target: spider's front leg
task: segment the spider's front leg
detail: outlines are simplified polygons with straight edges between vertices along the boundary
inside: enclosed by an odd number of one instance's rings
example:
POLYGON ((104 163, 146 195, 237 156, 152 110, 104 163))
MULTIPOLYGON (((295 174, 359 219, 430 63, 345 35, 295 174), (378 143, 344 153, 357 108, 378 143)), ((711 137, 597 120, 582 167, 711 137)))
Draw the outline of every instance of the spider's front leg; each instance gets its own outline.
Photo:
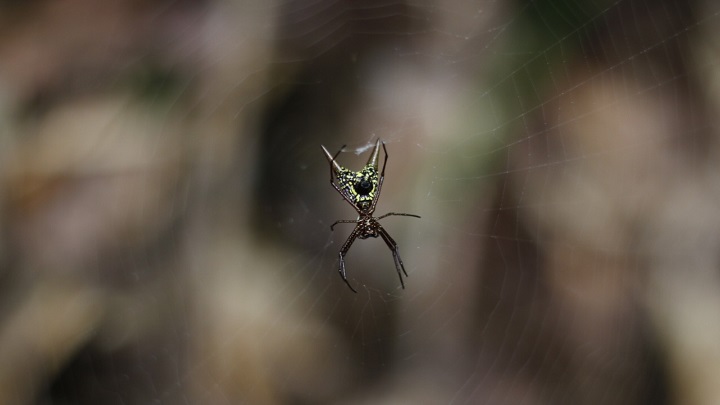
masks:
POLYGON ((399 213, 392 212, 385 214, 375 219, 378 220, 378 221, 389 216, 406 216, 410 217, 421 218, 419 215, 404 213, 399 213))
POLYGON ((358 235, 358 227, 356 227, 343 245, 339 253, 339 273, 343 280, 354 293, 358 293, 351 285, 348 280, 346 275, 345 262, 344 258, 347 253, 358 235))
POLYGON ((345 223, 358 223, 358 221, 356 220, 337 220, 339 221, 335 221, 330 227, 331 231, 333 231, 335 226, 338 224, 345 223))

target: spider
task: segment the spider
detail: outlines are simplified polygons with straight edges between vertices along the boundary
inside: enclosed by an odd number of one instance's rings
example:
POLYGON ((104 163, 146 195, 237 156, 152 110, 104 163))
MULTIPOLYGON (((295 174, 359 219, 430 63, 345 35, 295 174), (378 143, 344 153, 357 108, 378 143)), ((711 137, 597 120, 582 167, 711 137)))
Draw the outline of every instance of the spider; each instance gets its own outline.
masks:
POLYGON ((353 223, 357 224, 342 247, 339 253, 339 273, 343 280, 352 291, 357 293, 347 279, 344 259, 346 255, 356 238, 363 239, 381 237, 392 252, 397 272, 403 289, 405 288, 402 274, 408 275, 399 254, 397 244, 378 221, 389 216, 406 216, 420 218, 420 216, 412 214, 391 212, 378 217, 373 217, 381 190, 388 156, 384 141, 382 144, 383 150, 385 155, 382 170, 378 177, 378 165, 379 147, 382 142, 378 139, 365 167, 359 173, 349 170, 339 165, 335 160, 345 146, 345 144, 333 157, 323 145, 321 146, 330 164, 330 182, 334 189, 355 209, 359 216, 356 220, 338 220, 331 225, 331 232, 339 223, 353 223))

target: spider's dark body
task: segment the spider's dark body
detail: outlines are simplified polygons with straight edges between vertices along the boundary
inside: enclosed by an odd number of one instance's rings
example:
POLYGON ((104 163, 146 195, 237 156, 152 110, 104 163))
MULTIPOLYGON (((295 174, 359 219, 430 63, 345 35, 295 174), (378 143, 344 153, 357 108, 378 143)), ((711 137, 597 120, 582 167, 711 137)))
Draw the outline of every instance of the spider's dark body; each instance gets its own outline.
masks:
POLYGON ((402 261, 399 255, 397 245, 384 228, 380 225, 379 220, 389 216, 408 216, 421 218, 417 215, 402 213, 388 213, 379 217, 373 217, 384 179, 385 168, 388 157, 384 142, 382 146, 385 154, 382 170, 378 176, 378 164, 379 148, 381 143, 378 139, 365 167, 357 173, 341 166, 335 161, 342 148, 333 157, 323 145, 322 148, 330 164, 330 182, 334 189, 355 209, 359 216, 357 220, 339 220, 331 225, 331 230, 339 223, 355 223, 356 227, 343 245, 339 253, 339 272, 344 281, 353 292, 357 292, 347 281, 344 258, 356 238, 365 239, 372 237, 381 237, 392 252, 402 288, 404 288, 403 274, 407 275, 402 261))

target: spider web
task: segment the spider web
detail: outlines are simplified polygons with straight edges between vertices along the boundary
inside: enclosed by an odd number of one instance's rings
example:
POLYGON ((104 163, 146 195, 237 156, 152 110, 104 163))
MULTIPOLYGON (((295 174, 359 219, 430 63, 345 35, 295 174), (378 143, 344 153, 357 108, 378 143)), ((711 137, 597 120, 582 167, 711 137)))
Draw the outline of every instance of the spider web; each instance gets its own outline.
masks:
POLYGON ((668 0, 467 2, 327 1, 293 2, 161 1, 104 5, 78 0, 60 6, 45 2, 5 5, 1 68, 3 135, 0 255, 3 293, 0 338, 0 403, 211 404, 263 403, 711 404, 720 396, 715 382, 720 374, 720 287, 717 143, 719 6, 713 2, 668 0), (376 139, 385 141, 389 157, 376 217, 392 211, 423 217, 384 217, 382 224, 397 243, 408 274, 402 290, 391 253, 381 239, 356 240, 346 258, 348 280, 359 292, 352 293, 337 274, 337 254, 355 224, 329 224, 358 215, 330 186, 330 168, 319 146, 324 144, 344 167, 361 170, 376 139))

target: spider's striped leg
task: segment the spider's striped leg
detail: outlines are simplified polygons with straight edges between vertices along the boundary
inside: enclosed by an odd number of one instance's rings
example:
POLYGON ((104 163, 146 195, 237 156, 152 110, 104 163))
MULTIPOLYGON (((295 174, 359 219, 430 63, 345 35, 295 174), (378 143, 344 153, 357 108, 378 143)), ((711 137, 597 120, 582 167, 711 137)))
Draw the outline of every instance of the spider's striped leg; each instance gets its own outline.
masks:
POLYGON ((422 218, 418 215, 405 213, 399 213, 392 212, 385 214, 375 219, 378 220, 379 220, 389 216, 406 216, 418 218, 422 218))
POLYGON ((337 156, 342 152, 346 145, 342 146, 335 155, 330 155, 329 151, 322 145, 321 146, 330 164, 330 181, 334 186, 334 174, 339 173, 342 169, 340 165, 336 161, 337 156))
POLYGON ((346 276, 345 262, 344 258, 347 253, 358 235, 358 228, 356 227, 343 245, 339 253, 339 273, 343 280, 354 293, 358 293, 351 285, 348 280, 346 276))
POLYGON ((334 229, 334 226, 341 223, 356 223, 359 221, 357 220, 337 220, 339 221, 335 221, 330 227, 331 231, 335 230, 334 229))
POLYGON ((385 229, 381 226, 378 227, 378 232, 389 248, 392 252, 397 272, 400 279, 402 288, 405 289, 404 282, 403 283, 402 273, 404 273, 406 277, 409 277, 404 267, 404 265, 400 257, 398 250, 398 246, 396 242, 392 239, 385 229))
POLYGON ((342 152, 346 145, 343 145, 337 153, 333 157, 325 147, 321 145, 321 149, 322 148, 330 164, 330 183, 333 188, 341 195, 341 197, 357 210, 358 210, 357 206, 353 200, 346 191, 342 190, 334 181, 337 176, 339 176, 343 169, 336 161, 337 156, 342 152))
MULTIPOLYGON (((382 170, 379 176, 377 186, 377 190, 371 204, 370 213, 374 212, 378 202, 379 197, 381 192, 384 179, 385 168, 387 163, 388 156, 384 141, 382 145, 384 153, 384 158, 382 170)), ((378 145, 381 141, 378 139, 373 153, 375 156, 374 161, 376 171, 378 168, 377 161, 378 145)))

